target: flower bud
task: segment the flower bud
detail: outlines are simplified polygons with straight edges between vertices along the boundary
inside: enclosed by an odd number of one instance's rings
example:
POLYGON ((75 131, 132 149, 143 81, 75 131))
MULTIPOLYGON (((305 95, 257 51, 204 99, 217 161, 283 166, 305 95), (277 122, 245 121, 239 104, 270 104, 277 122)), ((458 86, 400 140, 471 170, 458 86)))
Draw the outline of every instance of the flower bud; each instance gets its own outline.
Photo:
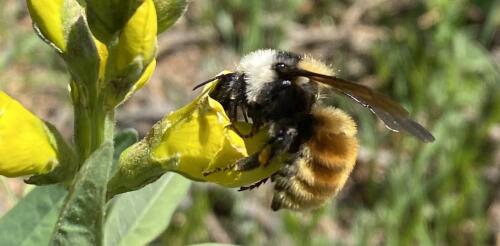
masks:
POLYGON ((130 17, 144 1, 145 0, 86 0, 86 9, 88 22, 91 29, 95 36, 102 42, 108 44, 112 40, 113 36, 121 30, 130 17))
POLYGON ((134 14, 130 18, 124 27, 120 35, 119 42, 117 49, 116 68, 119 71, 126 69, 132 64, 138 62, 147 65, 153 60, 156 54, 156 33, 157 31, 156 12, 153 0, 145 0, 136 10, 134 14))
POLYGON ((158 27, 158 34, 164 31, 176 22, 179 18, 185 11, 188 5, 186 0, 154 0, 155 7, 156 7, 158 27))
POLYGON ((136 89, 140 88, 140 86, 135 86, 139 80, 143 85, 153 72, 156 63, 153 62, 156 54, 156 31, 157 33, 156 12, 153 0, 144 0, 127 22, 120 34, 117 44, 112 47, 110 51, 108 66, 108 76, 109 81, 107 83, 108 105, 114 107, 123 101, 125 97, 136 89))
MULTIPOLYGON (((274 162, 265 167, 260 167, 247 171, 233 171, 228 167, 240 159, 247 157, 262 147, 267 139, 266 131, 261 132, 252 138, 244 139, 237 134, 230 126, 231 122, 220 103, 208 96, 208 92, 215 86, 215 82, 206 86, 204 92, 192 102, 186 106, 170 114, 155 125, 145 138, 123 152, 119 161, 119 170, 111 180, 108 186, 110 198, 117 194, 137 189, 155 180, 168 171, 173 171, 193 180, 212 182, 228 187, 235 187, 244 186, 258 181, 269 176, 280 168, 280 163, 274 162), (228 168, 229 170, 205 176, 204 172, 218 169, 219 168, 228 168)), ((246 127, 248 131, 252 127, 248 124, 240 124, 237 128, 246 127)))
POLYGON ((54 136, 54 129, 35 116, 20 104, 5 93, 0 90, 0 175, 11 177, 47 173, 57 167, 61 163, 61 159, 59 151, 60 136, 54 136))
POLYGON ((27 0, 27 4, 30 15, 31 15, 35 30, 42 39, 50 45, 57 49, 60 53, 64 53, 67 48, 67 39, 70 31, 70 27, 82 14, 82 9, 76 0, 27 0))

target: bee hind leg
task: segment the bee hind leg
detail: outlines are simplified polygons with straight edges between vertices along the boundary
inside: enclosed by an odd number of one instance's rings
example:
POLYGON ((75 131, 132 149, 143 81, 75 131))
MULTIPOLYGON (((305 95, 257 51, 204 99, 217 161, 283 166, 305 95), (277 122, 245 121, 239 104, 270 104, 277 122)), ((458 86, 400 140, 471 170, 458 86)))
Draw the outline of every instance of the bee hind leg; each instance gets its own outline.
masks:
POLYGON ((222 167, 218 167, 212 170, 205 171, 203 172, 203 176, 207 176, 216 173, 230 171, 246 171, 254 169, 260 166, 259 162, 258 161, 258 157, 257 153, 248 157, 240 159, 236 162, 233 164, 222 167))
POLYGON ((271 144, 266 144, 263 149, 247 157, 239 159, 235 163, 222 167, 218 167, 212 170, 207 170, 202 173, 203 176, 207 176, 211 175, 215 173, 231 171, 249 171, 259 167, 260 166, 265 166, 269 163, 271 158, 273 157, 271 152, 272 148, 271 144))

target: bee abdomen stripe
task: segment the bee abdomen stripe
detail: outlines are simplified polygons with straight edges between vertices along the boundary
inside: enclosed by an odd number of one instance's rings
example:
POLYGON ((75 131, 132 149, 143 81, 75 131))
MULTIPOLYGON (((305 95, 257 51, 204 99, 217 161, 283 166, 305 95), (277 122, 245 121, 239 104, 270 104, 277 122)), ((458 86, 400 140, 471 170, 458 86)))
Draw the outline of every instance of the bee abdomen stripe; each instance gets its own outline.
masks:
POLYGON ((311 160, 310 162, 303 162, 297 163, 302 166, 298 170, 296 177, 300 180, 312 187, 314 187, 319 190, 336 190, 340 189, 343 185, 349 174, 352 169, 340 168, 333 169, 325 168, 323 165, 317 164, 315 160, 311 160))
POLYGON ((306 183, 295 177, 290 178, 280 178, 275 181, 275 190, 279 191, 283 191, 298 199, 303 200, 322 200, 326 199, 332 195, 335 191, 330 188, 326 188, 315 187, 311 186, 306 183))
POLYGON ((273 197, 272 206, 271 204, 272 209, 277 210, 282 208, 298 210, 314 208, 321 206, 329 197, 323 197, 323 199, 316 199, 312 200, 299 198, 295 197, 292 193, 288 193, 283 191, 275 192, 273 197))

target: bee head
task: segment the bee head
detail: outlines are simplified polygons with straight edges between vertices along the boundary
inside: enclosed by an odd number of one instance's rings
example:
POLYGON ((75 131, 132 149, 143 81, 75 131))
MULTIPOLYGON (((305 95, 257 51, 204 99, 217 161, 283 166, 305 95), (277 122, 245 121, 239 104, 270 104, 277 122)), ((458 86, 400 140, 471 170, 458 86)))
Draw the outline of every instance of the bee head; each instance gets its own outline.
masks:
POLYGON ((238 72, 244 74, 245 80, 247 87, 247 98, 249 102, 257 102, 260 95, 271 86, 277 83, 281 83, 285 80, 289 82, 293 80, 289 72, 294 70, 301 59, 301 57, 293 53, 282 51, 278 51, 270 49, 263 50, 257 50, 243 57, 237 68, 238 72))

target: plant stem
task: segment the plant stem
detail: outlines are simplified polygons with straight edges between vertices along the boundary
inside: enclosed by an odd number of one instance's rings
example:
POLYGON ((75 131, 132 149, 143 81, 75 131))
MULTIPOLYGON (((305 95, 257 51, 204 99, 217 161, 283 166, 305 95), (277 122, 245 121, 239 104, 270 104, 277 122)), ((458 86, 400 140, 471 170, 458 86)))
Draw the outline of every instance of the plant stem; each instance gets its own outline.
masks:
POLYGON ((80 163, 81 164, 88 158, 93 151, 100 147, 103 142, 107 140, 111 140, 113 137, 114 121, 114 109, 109 109, 104 106, 103 100, 99 98, 87 106, 82 103, 75 103, 74 107, 75 119, 75 141, 80 163))

